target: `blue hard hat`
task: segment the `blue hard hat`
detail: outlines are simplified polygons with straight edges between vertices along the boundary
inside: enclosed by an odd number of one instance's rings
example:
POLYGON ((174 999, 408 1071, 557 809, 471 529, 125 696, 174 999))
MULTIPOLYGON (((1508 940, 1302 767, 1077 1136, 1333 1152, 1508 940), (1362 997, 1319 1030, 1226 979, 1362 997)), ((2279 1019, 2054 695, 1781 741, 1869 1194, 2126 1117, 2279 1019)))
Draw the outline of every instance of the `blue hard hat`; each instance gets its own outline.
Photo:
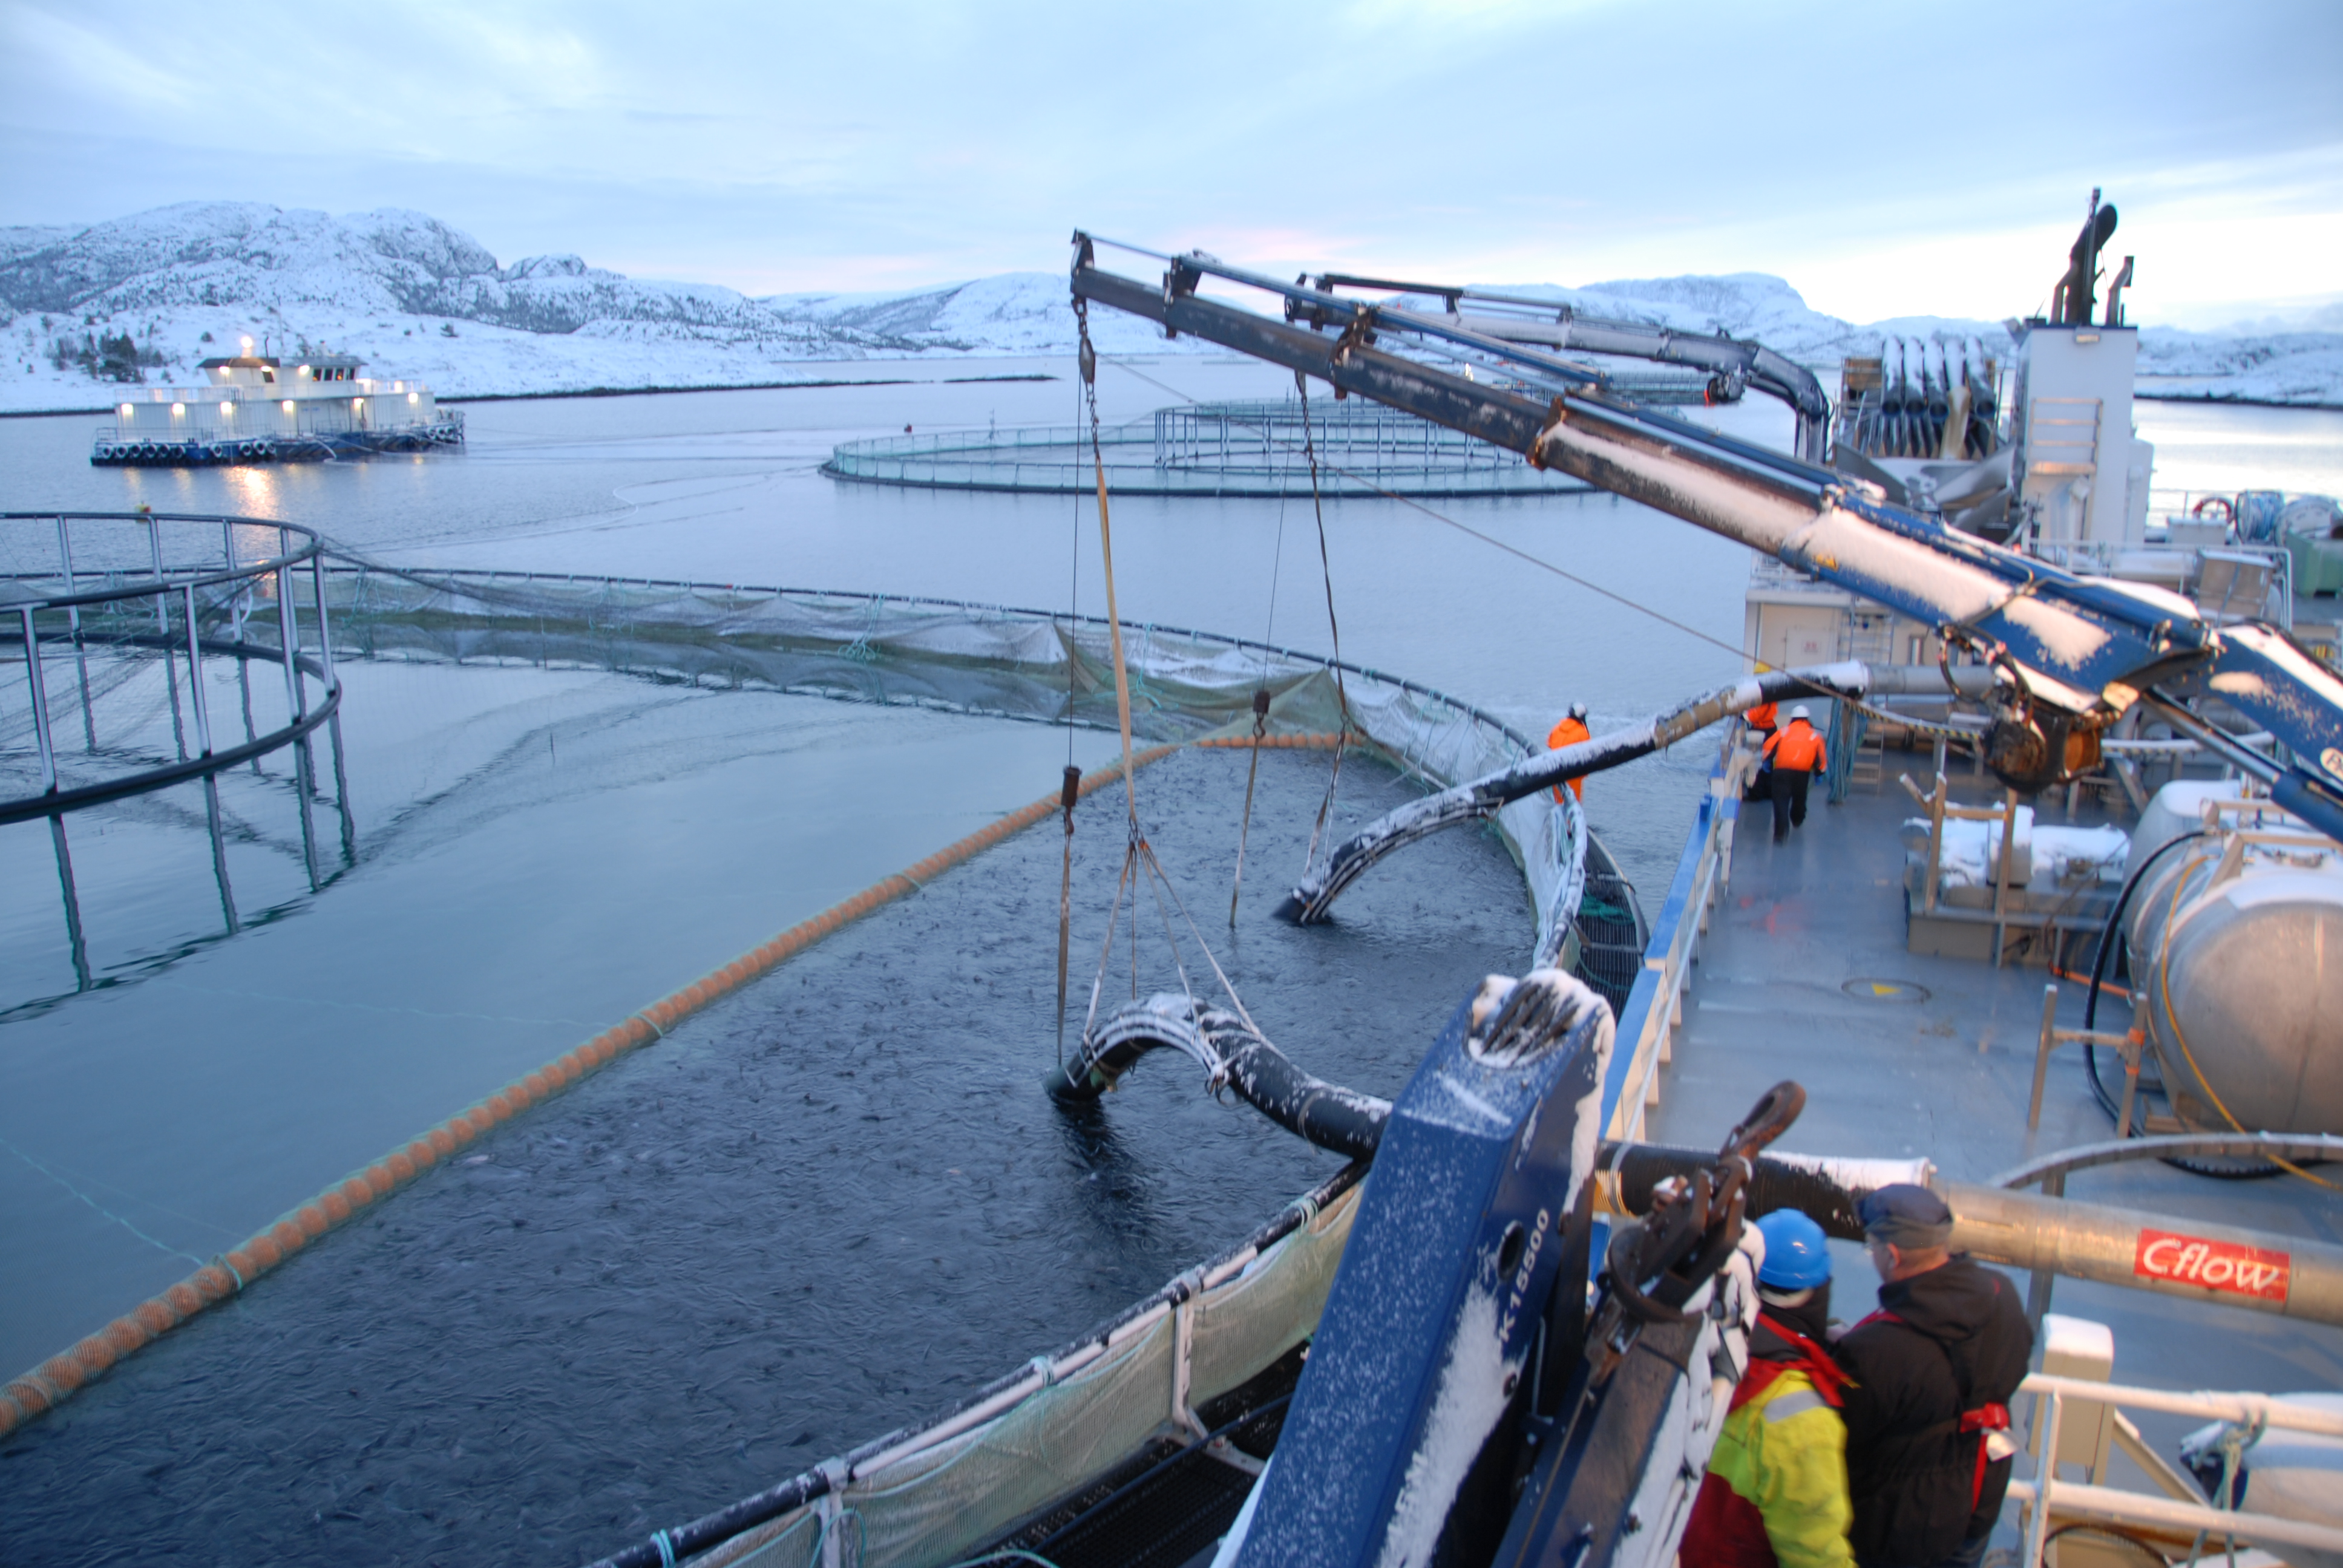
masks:
POLYGON ((1765 1242, 1765 1260, 1758 1275, 1761 1285, 1782 1291, 1805 1290, 1829 1282, 1833 1270, 1825 1233, 1815 1221, 1795 1210, 1783 1210, 1764 1215, 1756 1225, 1765 1242))

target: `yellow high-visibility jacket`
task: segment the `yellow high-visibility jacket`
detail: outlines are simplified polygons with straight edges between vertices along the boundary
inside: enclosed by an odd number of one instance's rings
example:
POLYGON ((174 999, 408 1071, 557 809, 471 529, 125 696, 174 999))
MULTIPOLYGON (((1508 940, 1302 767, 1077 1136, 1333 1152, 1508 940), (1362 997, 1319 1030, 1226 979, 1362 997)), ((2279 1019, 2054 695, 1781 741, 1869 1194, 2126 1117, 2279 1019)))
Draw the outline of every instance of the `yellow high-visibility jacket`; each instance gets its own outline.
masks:
POLYGON ((1845 1430, 1841 1416, 1805 1369, 1795 1362, 1757 1362, 1745 1378, 1717 1442, 1677 1556, 1683 1568, 1855 1568, 1848 1536, 1853 1516, 1845 1468, 1845 1430))

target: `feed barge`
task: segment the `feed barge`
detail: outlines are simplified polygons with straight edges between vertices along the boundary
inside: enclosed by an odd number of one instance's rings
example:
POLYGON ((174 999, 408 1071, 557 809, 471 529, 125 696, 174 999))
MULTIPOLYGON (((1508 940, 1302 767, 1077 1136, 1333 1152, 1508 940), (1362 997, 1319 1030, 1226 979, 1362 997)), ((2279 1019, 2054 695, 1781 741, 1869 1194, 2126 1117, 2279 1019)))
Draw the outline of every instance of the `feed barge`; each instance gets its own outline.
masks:
POLYGON ((247 355, 206 358, 197 366, 205 379, 197 385, 144 388, 116 406, 114 420, 98 427, 90 456, 93 466, 206 466, 291 460, 318 460, 368 453, 415 452, 463 444, 464 415, 441 407, 423 382, 367 377, 363 361, 349 355, 317 354, 287 365, 280 357, 247 355))

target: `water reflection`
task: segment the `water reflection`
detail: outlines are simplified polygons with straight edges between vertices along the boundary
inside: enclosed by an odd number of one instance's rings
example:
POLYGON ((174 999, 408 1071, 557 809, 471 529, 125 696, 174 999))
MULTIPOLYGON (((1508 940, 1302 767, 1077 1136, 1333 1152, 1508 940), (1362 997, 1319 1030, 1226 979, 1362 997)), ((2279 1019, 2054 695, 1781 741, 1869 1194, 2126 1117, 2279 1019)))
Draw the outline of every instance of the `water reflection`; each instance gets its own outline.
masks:
MULTIPOLYGON (((76 814, 74 830, 65 812, 45 817, 72 987, 60 992, 45 980, 32 946, 19 946, 12 962, 0 968, 0 1020, 45 1010, 68 996, 119 984, 243 931, 255 920, 239 902, 229 850, 259 848, 297 863, 298 881, 289 898, 279 875, 246 876, 263 890, 257 918, 272 921, 322 892, 357 865, 356 820, 348 806, 346 766, 337 720, 327 726, 337 786, 331 798, 318 792, 311 741, 296 742, 290 777, 270 775, 256 757, 248 766, 261 790, 242 789, 234 804, 223 805, 220 771, 193 782, 76 814), (127 821, 141 825, 149 852, 130 866, 109 860, 101 876, 105 908, 128 906, 129 920, 85 923, 82 875, 76 872, 72 841, 75 830, 99 837, 127 821), (208 920, 192 920, 193 910, 170 890, 196 872, 186 856, 151 840, 157 829, 168 839, 199 831, 214 912, 208 920), (268 830, 266 807, 290 798, 299 834, 297 852, 268 830), (321 855, 317 827, 317 807, 330 806, 339 825, 338 857, 329 863, 321 855), (201 811, 189 812, 170 804, 189 788, 201 790, 201 811), (160 906, 186 911, 157 927, 146 912, 160 906), (103 964, 92 959, 93 944, 122 955, 103 964)), ((0 918, 25 937, 36 885, 11 879, 16 896, 5 900, 0 918)), ((34 832, 30 823, 0 833, 34 832)))
POLYGON ((75 884, 67 839, 62 815, 48 818, 62 894, 76 990, 89 990, 91 979, 86 945, 82 927, 78 893, 75 884))

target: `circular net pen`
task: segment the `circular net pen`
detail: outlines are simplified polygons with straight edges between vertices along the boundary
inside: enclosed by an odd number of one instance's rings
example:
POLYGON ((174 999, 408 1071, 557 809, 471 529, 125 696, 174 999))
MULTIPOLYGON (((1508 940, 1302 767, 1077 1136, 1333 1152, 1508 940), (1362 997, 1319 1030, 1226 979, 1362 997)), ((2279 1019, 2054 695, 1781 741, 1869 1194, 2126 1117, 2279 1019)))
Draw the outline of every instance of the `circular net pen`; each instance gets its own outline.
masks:
MULTIPOLYGON (((1332 498, 1394 495, 1420 498, 1507 497, 1586 493, 1590 487, 1571 477, 1533 467, 1519 455, 1383 406, 1355 399, 1315 402, 1305 414, 1299 399, 1171 407, 1099 432, 1108 488, 1118 495, 1297 498, 1311 495, 1310 446, 1317 451, 1319 493, 1332 498)), ((1089 428, 1069 425, 890 437, 840 444, 821 471, 838 479, 918 487, 1060 494, 1089 491, 1096 483, 1089 428)))
MULTIPOLYGON (((498 662, 614 670, 710 687, 739 687, 1112 729, 1118 715, 1109 624, 1096 618, 915 597, 496 571, 407 571, 371 563, 327 574, 344 658, 498 662)), ((1544 748, 1484 710, 1405 678, 1345 662, 1347 702, 1334 679, 1335 661, 1306 652, 1188 628, 1124 624, 1134 737, 1152 744, 1251 735, 1254 691, 1269 692, 1268 734, 1287 737, 1343 729, 1405 773, 1437 789, 1493 771, 1544 748)), ((1607 963, 1614 945, 1640 950, 1644 929, 1624 879, 1574 797, 1540 792, 1500 809, 1491 823, 1520 868, 1537 921, 1533 960, 1574 970, 1620 1006, 1637 966, 1607 963)))
POLYGON ((355 863, 338 714, 342 687, 334 668, 323 540, 301 526, 228 516, 140 512, 129 513, 0 512, 0 826, 46 818, 76 990, 96 985, 65 819, 70 812, 189 784, 199 786, 222 927, 231 936, 247 921, 228 868, 230 825, 266 819, 288 794, 299 819, 299 867, 312 894, 355 863), (322 844, 316 808, 329 804, 340 818, 340 858, 322 844), (324 791, 312 737, 323 727, 330 748, 331 797, 324 791))

